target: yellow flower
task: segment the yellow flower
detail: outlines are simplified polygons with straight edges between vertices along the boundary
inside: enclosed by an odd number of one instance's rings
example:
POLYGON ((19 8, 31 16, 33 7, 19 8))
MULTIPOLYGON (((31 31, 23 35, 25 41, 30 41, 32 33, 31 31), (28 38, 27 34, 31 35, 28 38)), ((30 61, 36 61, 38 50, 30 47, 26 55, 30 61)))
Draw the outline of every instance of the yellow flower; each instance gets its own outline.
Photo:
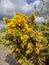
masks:
POLYGON ((26 23, 26 19, 24 18, 22 18, 22 22, 23 24, 26 23))
POLYGON ((36 43, 36 50, 35 50, 38 55, 42 49, 43 51, 43 45, 40 43, 36 43))
POLYGON ((35 13, 33 11, 30 16, 30 18, 33 22, 36 18, 35 13))
POLYGON ((42 36, 38 36, 38 39, 42 40, 44 38, 42 36))
POLYGON ((11 22, 7 24, 9 27, 16 27, 16 25, 12 22, 11 22))
POLYGON ((12 49, 13 47, 13 45, 10 45, 9 48, 12 49))
POLYGON ((43 49, 43 45, 40 43, 36 43, 36 47, 40 49, 43 49))
POLYGON ((36 53, 39 54, 40 52, 40 51, 37 47, 36 49, 36 53))
POLYGON ((20 15, 20 12, 17 12, 14 14, 19 15, 20 15))
POLYGON ((9 53, 13 53, 15 49, 16 48, 11 48, 13 49, 10 49, 9 53))
POLYGON ((21 38, 22 40, 28 38, 30 36, 26 35, 22 35, 21 38))
POLYGON ((33 44, 32 43, 28 43, 27 48, 29 49, 33 49, 33 44))
POLYGON ((25 34, 26 35, 21 35, 20 39, 24 42, 26 42, 29 38, 29 36, 25 34))
POLYGON ((28 24, 25 23, 24 26, 27 30, 28 27, 28 24))
POLYGON ((48 45, 49 47, 49 44, 48 45))
POLYGON ((46 38, 44 36, 41 40, 42 42, 46 41, 46 38))
POLYGON ((3 20, 5 23, 8 23, 9 19, 6 17, 4 17, 3 20))
POLYGON ((31 28, 27 28, 27 31, 30 32, 33 30, 31 28))
POLYGON ((8 29, 8 33, 12 33, 12 29, 8 29))
POLYGON ((32 50, 28 49, 26 52, 26 54, 28 54, 32 53, 32 50))

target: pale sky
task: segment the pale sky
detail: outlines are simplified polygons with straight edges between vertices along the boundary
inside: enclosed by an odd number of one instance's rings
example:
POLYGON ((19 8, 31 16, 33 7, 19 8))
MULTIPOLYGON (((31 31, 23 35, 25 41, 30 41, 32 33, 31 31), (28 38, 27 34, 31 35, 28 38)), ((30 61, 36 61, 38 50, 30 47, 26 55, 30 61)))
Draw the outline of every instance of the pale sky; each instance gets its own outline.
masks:
MULTIPOLYGON (((44 10, 44 14, 46 12, 46 8, 42 5, 41 4, 40 0, 0 0, 0 19, 4 16, 9 16, 9 17, 13 15, 16 11, 18 11, 22 13, 26 13, 24 14, 28 15, 32 12, 35 12, 36 11, 34 7, 36 4, 37 9, 39 10, 40 7, 43 6, 45 11, 44 10)), ((44 0, 46 3, 48 1, 49 3, 49 0, 44 0)))
MULTIPOLYGON (((41 5, 41 4, 40 0, 0 0, 0 21, 2 21, 2 19, 4 16, 11 17, 13 15, 14 15, 15 12, 18 11, 22 13, 26 13, 24 14, 28 15, 32 12, 36 12, 36 10, 41 10, 39 8, 42 6, 43 6, 44 11, 43 12, 45 15, 46 11, 46 7, 45 6, 41 5), (37 9, 35 10, 34 6, 36 5, 37 9)), ((48 2, 49 4, 49 0, 44 0, 45 2, 46 3, 48 2)), ((46 5, 47 5, 48 4, 46 4, 46 5)))

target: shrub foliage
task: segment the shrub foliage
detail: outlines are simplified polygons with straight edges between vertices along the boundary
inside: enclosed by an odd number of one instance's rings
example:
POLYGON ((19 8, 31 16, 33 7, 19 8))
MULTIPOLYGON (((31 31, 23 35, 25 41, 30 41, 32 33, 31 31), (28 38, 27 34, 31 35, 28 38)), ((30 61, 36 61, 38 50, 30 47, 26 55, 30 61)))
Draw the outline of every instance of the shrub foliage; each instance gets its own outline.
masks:
POLYGON ((20 65, 43 65, 45 62, 45 60, 48 56, 49 58, 49 28, 48 24, 49 24, 48 22, 43 22, 43 24, 41 25, 36 22, 36 17, 35 13, 31 13, 30 16, 26 16, 25 14, 22 14, 18 12, 16 12, 14 16, 10 19, 6 17, 3 18, 3 20, 6 24, 7 25, 7 29, 6 29, 3 41, 5 42, 3 42, 4 46, 11 48, 10 49, 10 53, 12 53, 12 54, 15 59, 17 64, 20 65))

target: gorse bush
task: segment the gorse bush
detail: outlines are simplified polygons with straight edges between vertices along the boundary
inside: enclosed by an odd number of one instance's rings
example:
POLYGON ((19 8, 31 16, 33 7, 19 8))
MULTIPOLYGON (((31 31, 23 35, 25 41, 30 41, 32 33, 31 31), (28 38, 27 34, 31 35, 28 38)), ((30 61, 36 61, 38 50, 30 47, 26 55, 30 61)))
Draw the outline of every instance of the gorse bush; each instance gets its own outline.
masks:
POLYGON ((42 61, 45 61, 45 59, 47 56, 48 53, 49 55, 49 51, 48 48, 49 50, 48 46, 49 47, 48 43, 49 43, 48 39, 46 35, 47 34, 43 32, 43 28, 45 32, 45 27, 44 26, 48 23, 46 22, 42 23, 45 24, 43 26, 39 25, 36 21, 36 18, 35 13, 31 13, 31 15, 29 17, 24 14, 22 14, 18 12, 16 12, 14 16, 10 19, 6 17, 3 18, 3 21, 6 23, 7 27, 6 31, 4 32, 6 32, 3 40, 4 40, 3 44, 7 47, 11 48, 10 49, 10 53, 12 53, 12 54, 15 59, 17 64, 20 65, 42 65, 45 63, 42 61))

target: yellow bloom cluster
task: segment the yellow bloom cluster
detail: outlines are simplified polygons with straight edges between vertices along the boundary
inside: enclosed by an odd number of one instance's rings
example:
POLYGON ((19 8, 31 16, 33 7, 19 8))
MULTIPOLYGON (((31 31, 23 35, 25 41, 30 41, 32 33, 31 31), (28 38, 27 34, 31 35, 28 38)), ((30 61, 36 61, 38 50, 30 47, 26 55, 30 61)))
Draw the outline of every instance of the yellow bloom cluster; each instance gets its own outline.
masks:
POLYGON ((9 53, 13 53, 15 49, 16 48, 11 48, 13 49, 10 49, 9 53))
MULTIPOLYGON (((6 18, 8 17, 3 18, 3 21, 7 24, 7 28, 6 32, 5 37, 6 40, 4 41, 6 46, 8 46, 10 49, 10 53, 12 53, 14 58, 18 60, 17 61, 21 58, 26 57, 26 59, 28 59, 29 55, 32 59, 34 54, 36 55, 39 55, 42 50, 43 52, 44 46, 46 46, 45 42, 46 44, 47 42, 47 41, 45 37, 41 31, 40 30, 36 30, 36 26, 37 27, 39 26, 35 23, 37 22, 34 22, 36 18, 35 13, 33 13, 29 16, 31 17, 29 17, 24 14, 22 14, 18 12, 16 12, 14 16, 10 19, 6 18), (33 54, 33 55, 32 56, 32 54, 33 54)), ((20 65, 22 65, 21 63, 20 65)), ((49 45, 48 44, 48 46, 49 46, 49 45)))
POLYGON ((8 52, 13 53, 15 50, 15 45, 11 44, 10 46, 9 44, 10 51, 8 52))
POLYGON ((33 22, 36 18, 35 13, 33 11, 30 16, 30 18, 33 22))
POLYGON ((32 31, 33 33, 30 34, 31 38, 32 38, 37 41, 39 42, 43 41, 42 42, 46 41, 46 38, 42 36, 44 35, 40 32, 38 31, 35 32, 36 31, 32 31))
POLYGON ((36 50, 35 50, 38 55, 42 49, 43 51, 43 45, 40 43, 36 43, 36 50))
POLYGON ((28 49, 26 52, 26 54, 28 54, 32 53, 32 50, 28 49))
POLYGON ((32 49, 33 48, 33 44, 32 43, 28 43, 27 48, 28 49, 32 49))
POLYGON ((10 45, 9 48, 11 49, 15 46, 12 45, 10 45))
POLYGON ((23 28, 27 30, 27 31, 31 31, 32 30, 27 23, 28 16, 24 15, 26 14, 20 14, 19 12, 15 12, 17 13, 10 19, 9 19, 6 17, 3 18, 3 22, 4 20, 8 27, 8 32, 10 33, 14 33, 14 30, 17 30, 18 27, 18 29, 23 28))
POLYGON ((28 43, 27 47, 26 54, 29 54, 33 52, 33 44, 32 43, 28 43))
POLYGON ((26 42, 29 38, 29 36, 27 35, 21 35, 20 39, 24 42, 26 42))
POLYGON ((4 17, 3 20, 4 22, 8 23, 9 21, 10 20, 6 17, 4 17))

